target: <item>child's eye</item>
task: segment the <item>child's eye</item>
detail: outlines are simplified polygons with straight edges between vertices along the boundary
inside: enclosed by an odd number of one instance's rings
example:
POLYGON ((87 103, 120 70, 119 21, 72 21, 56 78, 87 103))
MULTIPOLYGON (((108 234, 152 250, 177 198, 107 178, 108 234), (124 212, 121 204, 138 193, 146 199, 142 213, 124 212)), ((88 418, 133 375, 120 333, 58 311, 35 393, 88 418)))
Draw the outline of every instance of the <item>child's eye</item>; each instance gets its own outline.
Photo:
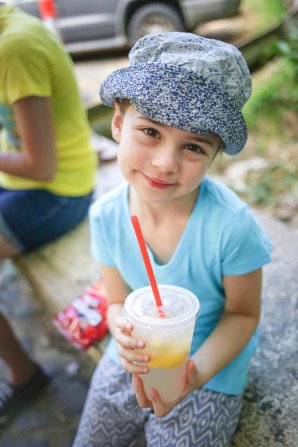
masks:
POLYGON ((149 136, 155 138, 159 136, 159 134, 157 130, 153 128, 146 128, 142 130, 144 131, 144 133, 149 136))
POLYGON ((186 149, 192 152, 198 154, 202 154, 200 153, 204 154, 205 152, 201 147, 195 144, 189 144, 185 146, 186 149))

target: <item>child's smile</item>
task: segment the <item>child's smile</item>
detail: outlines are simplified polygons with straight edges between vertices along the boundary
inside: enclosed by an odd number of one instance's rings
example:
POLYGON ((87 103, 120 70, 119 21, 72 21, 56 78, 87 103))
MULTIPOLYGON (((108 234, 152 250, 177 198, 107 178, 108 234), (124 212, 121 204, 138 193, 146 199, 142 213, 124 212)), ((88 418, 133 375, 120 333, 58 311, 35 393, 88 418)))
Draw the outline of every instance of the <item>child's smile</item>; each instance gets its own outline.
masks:
POLYGON ((144 174, 143 175, 148 184, 154 188, 160 189, 163 190, 173 186, 175 184, 168 182, 164 181, 158 178, 155 178, 149 177, 144 174))

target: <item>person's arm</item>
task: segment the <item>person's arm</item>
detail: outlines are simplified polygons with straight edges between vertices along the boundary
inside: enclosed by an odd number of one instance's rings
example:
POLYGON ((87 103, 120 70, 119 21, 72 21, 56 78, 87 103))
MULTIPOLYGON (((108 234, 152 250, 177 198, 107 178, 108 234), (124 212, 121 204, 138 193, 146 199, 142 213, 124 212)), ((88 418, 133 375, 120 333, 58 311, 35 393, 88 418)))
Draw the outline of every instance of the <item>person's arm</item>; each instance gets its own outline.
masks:
POLYGON ((180 398, 176 401, 165 403, 160 399, 158 392, 154 389, 150 390, 150 396, 151 400, 147 399, 141 380, 137 375, 133 375, 133 384, 136 392, 138 403, 143 408, 152 406, 157 417, 162 417, 169 413, 173 408, 191 392, 207 383, 210 379, 226 366, 244 349, 257 327, 259 322, 261 305, 262 268, 244 275, 236 276, 227 276, 223 278, 226 300, 225 309, 215 329, 203 344, 188 362, 187 365, 184 390, 180 398))
POLYGON ((136 351, 136 349, 144 349, 145 345, 144 341, 132 337, 131 333, 133 329, 133 325, 123 316, 123 307, 125 300, 129 293, 129 289, 117 268, 101 265, 100 267, 104 284, 107 292, 108 306, 107 319, 110 332, 115 339, 120 362, 123 367, 127 372, 141 374, 147 373, 149 370, 147 366, 134 364, 134 362, 140 362, 145 363, 150 361, 150 357, 143 353, 136 351))
POLYGON ((23 150, 19 152, 11 153, 0 153, 0 170, 8 174, 33 180, 42 182, 46 182, 52 180, 56 172, 57 165, 55 139, 51 102, 50 98, 30 96, 19 100, 13 104, 13 108, 16 120, 16 125, 19 132, 23 150))
POLYGON ((244 275, 236 276, 227 276, 223 277, 223 281, 226 298, 226 302, 224 312, 220 319, 218 324, 210 336, 192 357, 198 368, 199 382, 199 386, 204 385, 216 374, 231 362, 245 347, 255 331, 258 325, 260 316, 261 306, 262 268, 244 275))

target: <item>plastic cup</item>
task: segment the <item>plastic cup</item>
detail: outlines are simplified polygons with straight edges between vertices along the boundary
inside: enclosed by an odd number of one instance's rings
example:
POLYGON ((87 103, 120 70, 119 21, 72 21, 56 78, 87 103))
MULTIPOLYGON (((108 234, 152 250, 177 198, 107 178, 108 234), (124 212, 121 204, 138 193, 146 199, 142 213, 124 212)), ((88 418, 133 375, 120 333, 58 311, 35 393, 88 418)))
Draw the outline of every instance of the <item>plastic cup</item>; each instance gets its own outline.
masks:
POLYGON ((175 400, 181 395, 183 389, 186 366, 189 356, 191 343, 196 319, 199 314, 200 306, 198 298, 191 292, 183 288, 169 285, 159 285, 158 287, 163 305, 164 318, 160 318, 153 293, 150 286, 138 289, 130 294, 126 299, 123 310, 124 315, 133 325, 132 337, 145 341, 146 345, 143 351, 151 356, 151 361, 145 364, 151 369, 149 373, 140 375, 148 398, 150 399, 149 392, 150 387, 157 389, 163 401, 167 402, 175 400))

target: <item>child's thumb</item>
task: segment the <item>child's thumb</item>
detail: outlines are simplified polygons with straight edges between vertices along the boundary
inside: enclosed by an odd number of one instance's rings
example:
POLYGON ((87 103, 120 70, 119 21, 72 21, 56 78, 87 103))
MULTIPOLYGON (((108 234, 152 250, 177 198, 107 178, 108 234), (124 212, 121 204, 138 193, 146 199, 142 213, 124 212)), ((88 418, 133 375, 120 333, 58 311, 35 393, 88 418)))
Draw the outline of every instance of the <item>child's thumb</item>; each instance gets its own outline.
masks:
POLYGON ((194 383, 196 380, 198 370, 196 365, 194 361, 191 359, 189 359, 186 366, 188 382, 190 385, 194 383))

